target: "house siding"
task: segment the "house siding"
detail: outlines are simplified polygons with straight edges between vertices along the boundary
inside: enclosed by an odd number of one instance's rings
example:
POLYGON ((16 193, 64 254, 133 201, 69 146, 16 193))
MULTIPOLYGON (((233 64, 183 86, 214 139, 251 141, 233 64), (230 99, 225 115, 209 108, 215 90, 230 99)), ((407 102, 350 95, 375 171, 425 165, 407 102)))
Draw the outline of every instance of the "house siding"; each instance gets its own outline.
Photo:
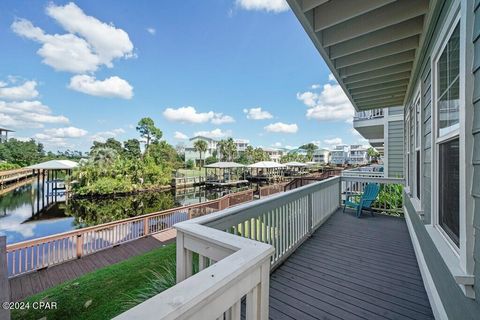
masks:
POLYGON ((429 58, 421 76, 421 89, 422 119, 423 131, 422 135, 423 157, 422 170, 423 188, 421 198, 427 200, 422 202, 424 213, 424 219, 426 223, 431 223, 431 202, 429 201, 431 198, 431 182, 432 144, 432 130, 431 107, 431 66, 429 58))
POLYGON ((473 221, 475 232, 474 257, 476 263, 474 271, 476 278, 475 295, 476 293, 477 300, 480 300, 480 220, 480 0, 476 0, 474 3, 474 11, 473 40, 474 55, 473 68, 474 84, 472 102, 474 116, 473 119, 472 131, 473 139, 473 158, 472 156, 473 173, 472 186, 471 191, 474 202, 473 206, 474 210, 474 221, 473 221))
POLYGON ((388 149, 388 175, 391 177, 403 177, 403 169, 404 147, 404 138, 404 125, 403 121, 388 121, 388 141, 387 145, 388 149))
MULTIPOLYGON (((474 253, 475 267, 474 271, 475 283, 474 287, 476 298, 472 299, 466 297, 460 287, 455 281, 432 239, 424 226, 431 223, 433 214, 431 205, 432 163, 433 158, 432 149, 432 90, 431 61, 432 47, 438 37, 439 31, 445 23, 445 17, 451 5, 452 1, 445 1, 438 18, 435 29, 425 55, 419 63, 420 71, 412 83, 420 82, 422 98, 422 167, 422 199, 421 203, 424 216, 418 215, 408 195, 404 194, 405 204, 405 214, 409 216, 428 268, 446 313, 449 319, 479 319, 480 311, 480 235, 480 185, 480 38, 480 0, 464 0, 461 5, 470 6, 470 12, 474 11, 474 25, 468 24, 473 30, 473 39, 467 39, 468 42, 473 40, 474 52, 473 70, 468 69, 467 72, 473 72, 474 80, 473 96, 466 97, 465 108, 473 108, 474 119, 465 119, 472 122, 472 132, 466 132, 473 140, 473 157, 465 161, 472 161, 473 172, 467 172, 466 175, 473 175, 471 186, 467 186, 467 196, 474 200, 474 227, 476 236, 474 240, 474 253)), ((407 100, 412 102, 412 96, 407 100)))

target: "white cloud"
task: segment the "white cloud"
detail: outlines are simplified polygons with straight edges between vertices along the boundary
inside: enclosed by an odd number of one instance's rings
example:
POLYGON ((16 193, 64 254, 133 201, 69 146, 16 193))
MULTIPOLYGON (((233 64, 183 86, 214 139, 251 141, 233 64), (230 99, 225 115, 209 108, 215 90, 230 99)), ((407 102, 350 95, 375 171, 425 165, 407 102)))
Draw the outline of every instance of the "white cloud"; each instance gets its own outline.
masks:
POLYGON ((171 121, 185 122, 196 123, 204 123, 210 121, 214 116, 214 112, 211 111, 204 113, 197 112, 195 108, 191 106, 181 107, 177 109, 169 108, 165 109, 163 113, 164 117, 171 121))
POLYGON ((335 77, 331 72, 328 76, 328 80, 333 82, 337 82, 337 79, 336 81, 335 77))
POLYGON ((264 11, 277 13, 282 12, 289 10, 289 6, 285 0, 236 0, 236 5, 241 8, 247 10, 260 11, 264 11))
POLYGON ((47 106, 42 104, 40 101, 35 100, 33 101, 12 101, 8 102, 4 101, 0 101, 0 123, 5 126, 16 128, 40 128, 44 126, 44 124, 65 124, 69 123, 69 119, 62 115, 53 115, 51 109, 47 106))
POLYGON ((282 146, 282 143, 280 142, 276 142, 271 146, 276 147, 277 147, 277 148, 282 146))
POLYGON ((311 88, 315 90, 316 89, 318 89, 322 86, 319 84, 315 84, 311 85, 311 88))
POLYGON ((243 111, 248 119, 256 120, 260 120, 269 119, 273 118, 273 115, 267 111, 261 109, 263 108, 259 107, 256 107, 258 108, 243 109, 243 111))
POLYGON ((100 21, 94 17, 86 15, 75 3, 69 3, 64 6, 58 6, 51 4, 47 6, 46 13, 64 28, 69 33, 63 34, 47 34, 40 28, 33 25, 28 19, 16 19, 11 26, 12 30, 19 35, 37 42, 43 46, 36 52, 43 58, 44 63, 59 71, 66 71, 76 73, 95 72, 101 64, 109 67, 113 66, 112 60, 120 58, 128 58, 133 56, 133 45, 125 31, 114 26, 100 21))
POLYGON ((342 139, 338 137, 330 139, 326 139, 325 138, 324 143, 330 146, 338 145, 342 144, 342 139))
POLYGON ((232 135, 232 134, 231 130, 222 131, 222 130, 218 128, 210 131, 199 131, 194 133, 194 136, 202 136, 210 138, 217 139, 228 137, 232 135))
POLYGON ((75 139, 80 138, 88 134, 86 130, 74 127, 66 127, 64 128, 57 128, 47 129, 40 133, 35 134, 34 137, 36 140, 48 146, 53 147, 70 147, 73 145, 67 141, 70 139, 75 139))
POLYGON ((320 140, 312 140, 311 143, 312 143, 319 147, 320 145, 321 147, 321 143, 322 144, 320 140))
POLYGON ((270 124, 264 127, 264 128, 267 132, 284 133, 295 133, 299 130, 297 124, 286 124, 281 122, 277 122, 277 123, 270 124))
POLYGON ((225 115, 222 113, 215 113, 213 119, 212 117, 211 123, 218 125, 227 123, 231 123, 235 122, 235 119, 233 117, 226 115, 225 115))
POLYGON ((331 121, 344 120, 346 121, 352 118, 354 114, 354 109, 347 97, 340 86, 341 85, 326 83, 320 93, 316 93, 308 91, 301 93, 297 93, 297 99, 301 100, 308 108, 306 114, 307 118, 323 121, 331 121))
POLYGON ((44 133, 50 136, 60 138, 79 138, 84 136, 88 133, 86 130, 74 127, 70 126, 72 127, 57 128, 49 129, 44 130, 44 133))
POLYGON ((90 137, 92 141, 104 142, 109 138, 114 138, 121 134, 125 133, 125 130, 121 128, 117 128, 109 131, 106 131, 98 132, 90 137))
POLYGON ((156 33, 156 29, 152 27, 148 27, 147 29, 146 27, 146 31, 152 35, 155 35, 156 33))
POLYGON ((350 130, 353 136, 361 136, 359 132, 354 128, 351 128, 350 130))
POLYGON ((36 98, 40 93, 36 90, 37 82, 35 81, 26 81, 22 84, 17 86, 13 86, 7 87, 8 84, 5 82, 0 82, 0 99, 13 100, 30 100, 36 98))
POLYGON ((181 132, 177 131, 175 131, 174 136, 175 139, 180 140, 184 140, 188 139, 188 136, 185 134, 181 132))
POLYGON ((133 88, 127 81, 116 76, 109 77, 104 80, 96 80, 95 76, 83 75, 77 75, 72 77, 70 81, 69 88, 83 93, 95 96, 114 98, 131 99, 133 95, 133 88))
POLYGON ((180 107, 176 109, 172 108, 168 108, 164 110, 163 114, 166 119, 170 121, 184 122, 193 123, 203 123, 210 122, 217 125, 227 123, 231 123, 235 121, 233 117, 226 115, 222 113, 216 113, 212 111, 204 112, 198 112, 194 107, 190 106, 180 107))
POLYGON ((47 14, 58 22, 64 29, 73 34, 76 34, 84 38, 91 46, 96 54, 99 58, 99 62, 109 67, 112 67, 112 60, 119 58, 129 58, 133 56, 133 45, 129 38, 129 36, 124 30, 117 28, 112 24, 105 23, 92 16, 86 15, 78 6, 71 2, 64 6, 57 6, 51 3, 47 8, 47 14))

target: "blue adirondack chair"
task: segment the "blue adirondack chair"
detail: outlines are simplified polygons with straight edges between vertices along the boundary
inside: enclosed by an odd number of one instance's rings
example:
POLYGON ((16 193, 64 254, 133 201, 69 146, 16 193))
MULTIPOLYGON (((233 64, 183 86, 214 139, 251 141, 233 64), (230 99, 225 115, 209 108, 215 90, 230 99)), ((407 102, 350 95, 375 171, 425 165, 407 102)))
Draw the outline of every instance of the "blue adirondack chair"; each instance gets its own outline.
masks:
POLYGON ((380 187, 378 184, 370 183, 367 184, 361 197, 359 202, 350 201, 348 195, 344 205, 343 212, 345 212, 346 207, 350 207, 356 209, 356 216, 359 218, 361 215, 363 209, 368 209, 371 213, 373 217, 373 211, 372 206, 376 199, 380 191, 380 187))

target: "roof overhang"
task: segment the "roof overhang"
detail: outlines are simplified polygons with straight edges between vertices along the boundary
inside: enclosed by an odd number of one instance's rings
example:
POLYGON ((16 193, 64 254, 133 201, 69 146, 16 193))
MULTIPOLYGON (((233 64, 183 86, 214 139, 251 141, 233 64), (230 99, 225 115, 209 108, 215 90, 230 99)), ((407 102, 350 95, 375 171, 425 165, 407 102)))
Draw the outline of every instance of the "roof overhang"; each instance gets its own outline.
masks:
POLYGON ((363 0, 359 1, 343 0, 287 0, 290 6, 349 99, 357 111, 403 105, 410 89, 414 73, 426 36, 426 28, 433 16, 432 9, 440 1, 432 0, 363 0))

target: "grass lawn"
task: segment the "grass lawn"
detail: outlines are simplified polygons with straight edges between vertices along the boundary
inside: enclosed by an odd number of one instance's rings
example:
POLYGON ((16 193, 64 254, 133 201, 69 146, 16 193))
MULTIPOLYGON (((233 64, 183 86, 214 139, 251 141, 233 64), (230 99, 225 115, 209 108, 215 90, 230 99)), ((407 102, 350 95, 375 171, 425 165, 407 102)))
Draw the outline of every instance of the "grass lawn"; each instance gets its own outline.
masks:
POLYGON ((194 169, 178 169, 178 172, 182 174, 184 174, 185 177, 194 177, 203 176, 204 174, 204 170, 199 169, 201 168, 198 168, 194 169))
POLYGON ((87 274, 30 297, 23 301, 31 303, 41 301, 57 302, 57 310, 33 310, 13 311, 12 319, 75 319, 109 319, 132 307, 136 297, 141 293, 151 287, 152 271, 159 273, 175 261, 175 244, 170 244, 147 253, 87 274))

